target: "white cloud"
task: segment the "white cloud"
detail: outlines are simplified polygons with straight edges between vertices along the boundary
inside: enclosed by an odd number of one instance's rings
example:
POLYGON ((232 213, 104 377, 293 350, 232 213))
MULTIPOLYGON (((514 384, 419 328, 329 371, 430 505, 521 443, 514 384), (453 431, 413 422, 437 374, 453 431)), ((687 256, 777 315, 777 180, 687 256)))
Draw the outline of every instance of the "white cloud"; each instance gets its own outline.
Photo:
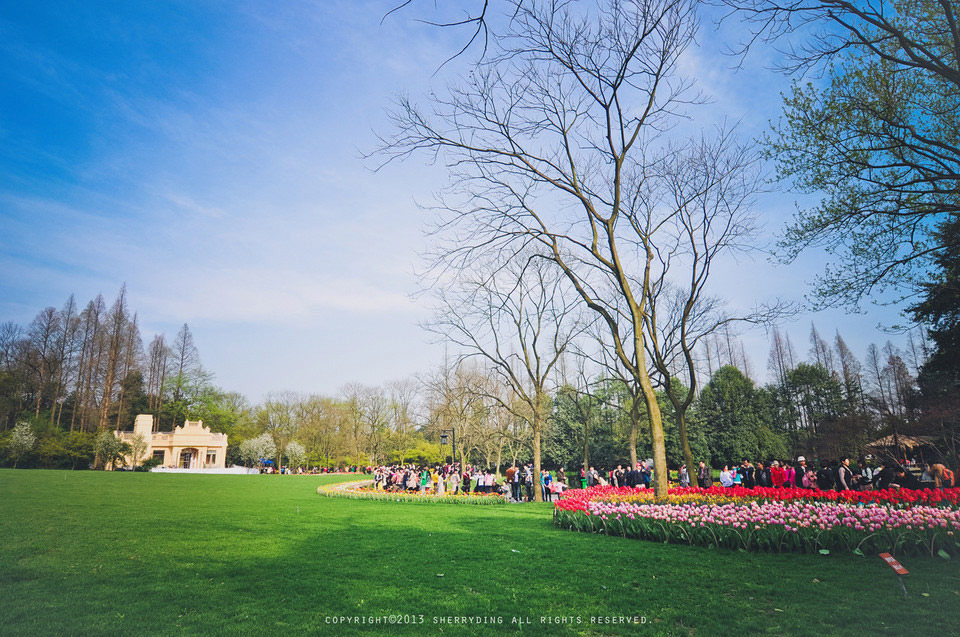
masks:
POLYGON ((149 294, 141 295, 145 313, 157 321, 180 321, 213 320, 231 323, 250 322, 301 326, 319 316, 337 312, 376 314, 404 320, 401 316, 415 314, 419 310, 403 292, 380 288, 370 282, 329 273, 312 275, 304 272, 269 268, 204 268, 191 271, 188 266, 152 282, 149 294))

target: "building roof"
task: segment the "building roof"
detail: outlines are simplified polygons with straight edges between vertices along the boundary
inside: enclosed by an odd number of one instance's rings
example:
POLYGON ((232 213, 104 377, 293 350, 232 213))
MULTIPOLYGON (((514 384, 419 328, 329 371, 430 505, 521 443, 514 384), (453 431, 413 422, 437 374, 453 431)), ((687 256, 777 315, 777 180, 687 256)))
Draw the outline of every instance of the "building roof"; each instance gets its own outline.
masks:
POLYGON ((900 434, 896 436, 892 434, 865 445, 866 448, 890 448, 898 446, 905 449, 912 449, 923 446, 934 446, 934 438, 929 436, 912 436, 900 434))

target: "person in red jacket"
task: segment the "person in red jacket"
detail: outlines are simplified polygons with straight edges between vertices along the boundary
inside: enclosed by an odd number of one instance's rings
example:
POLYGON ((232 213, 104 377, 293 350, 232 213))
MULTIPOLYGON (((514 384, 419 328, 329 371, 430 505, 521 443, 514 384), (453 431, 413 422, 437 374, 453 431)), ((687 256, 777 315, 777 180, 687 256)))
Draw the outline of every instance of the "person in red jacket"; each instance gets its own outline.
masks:
POLYGON ((774 488, 782 488, 786 477, 783 469, 778 461, 773 461, 771 471, 771 480, 774 488))

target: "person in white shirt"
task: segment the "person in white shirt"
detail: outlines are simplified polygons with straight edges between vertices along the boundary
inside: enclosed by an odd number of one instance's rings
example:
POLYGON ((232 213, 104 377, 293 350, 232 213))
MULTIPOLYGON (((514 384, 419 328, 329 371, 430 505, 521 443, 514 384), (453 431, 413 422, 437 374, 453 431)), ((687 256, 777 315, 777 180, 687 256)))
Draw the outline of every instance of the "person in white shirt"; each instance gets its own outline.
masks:
POLYGON ((720 480, 721 484, 725 487, 732 487, 734 482, 734 481, 728 466, 725 465, 720 475, 720 480))

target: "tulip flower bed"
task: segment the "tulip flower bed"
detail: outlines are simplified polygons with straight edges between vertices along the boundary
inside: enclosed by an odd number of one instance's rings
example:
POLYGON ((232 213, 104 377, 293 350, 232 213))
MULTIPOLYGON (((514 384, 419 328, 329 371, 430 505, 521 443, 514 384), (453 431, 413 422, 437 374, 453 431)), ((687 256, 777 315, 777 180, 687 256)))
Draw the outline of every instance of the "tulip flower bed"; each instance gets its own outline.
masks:
POLYGON ((374 489, 372 480, 365 481, 325 484, 317 488, 319 494, 324 496, 357 499, 403 502, 460 504, 495 505, 506 504, 507 499, 498 494, 474 493, 467 493, 438 495, 430 493, 404 491, 404 492, 383 491, 374 489))
MULTIPOLYGON (((708 488, 670 488, 668 494, 670 502, 725 503, 729 502, 806 501, 852 503, 884 503, 901 506, 920 505, 958 507, 960 503, 960 488, 917 490, 903 490, 897 489, 874 491, 827 491, 792 488, 768 488, 760 487, 750 488, 734 487, 728 488, 715 486, 708 488)), ((654 501, 653 490, 628 487, 596 486, 587 489, 566 491, 559 499, 584 503, 591 501, 650 503, 654 501)))
POLYGON ((654 502, 652 491, 611 487, 595 487, 565 493, 554 507, 554 524, 560 528, 651 540, 747 550, 816 552, 847 551, 862 555, 886 551, 893 553, 923 553, 947 558, 960 554, 960 489, 918 491, 826 492, 795 489, 692 488, 671 489, 666 502, 654 502))

